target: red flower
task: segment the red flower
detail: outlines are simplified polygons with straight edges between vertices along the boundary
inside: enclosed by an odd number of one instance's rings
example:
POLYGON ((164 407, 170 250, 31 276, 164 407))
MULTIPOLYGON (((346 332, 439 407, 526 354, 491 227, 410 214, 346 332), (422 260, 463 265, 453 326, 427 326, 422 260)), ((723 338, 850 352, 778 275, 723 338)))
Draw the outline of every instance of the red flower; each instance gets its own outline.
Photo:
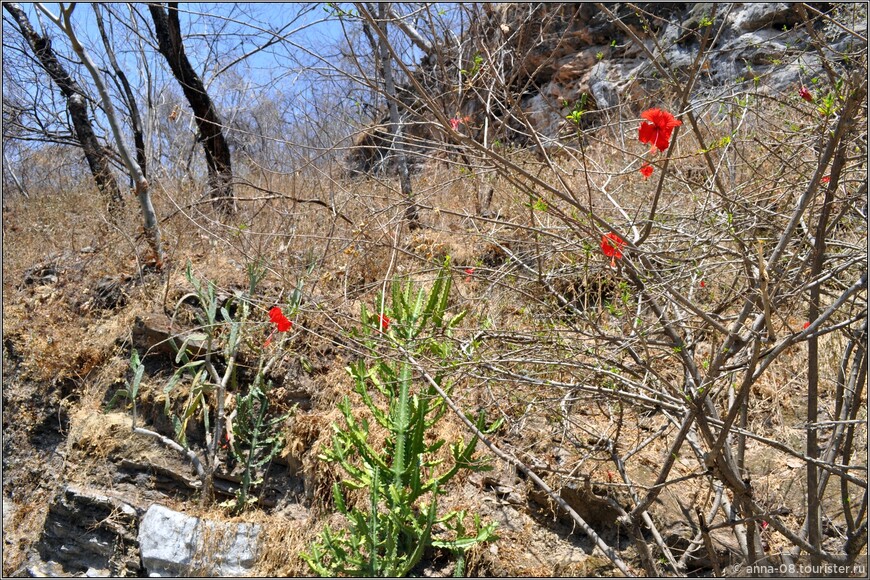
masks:
POLYGON ((452 129, 457 132, 460 123, 460 119, 456 118, 451 118, 449 121, 452 129))
POLYGON ((804 323, 802 328, 805 329, 810 328, 808 327, 812 324, 808 321, 804 323))
POLYGON ((806 87, 802 86, 799 90, 799 96, 808 102, 813 102, 814 99, 812 95, 806 87))
POLYGON ((279 307, 275 306, 269 310, 270 322, 271 322, 277 325, 277 330, 280 332, 288 332, 292 326, 292 322, 286 318, 279 307))
POLYGON ((645 180, 651 176, 654 170, 652 166, 648 164, 644 164, 644 165, 640 167, 639 171, 643 176, 645 180))
POLYGON ((663 152, 669 147, 673 129, 683 124, 670 113, 656 108, 645 110, 640 116, 650 122, 646 122, 642 123, 639 129, 639 140, 643 143, 649 144, 663 152))
POLYGON ((466 283, 470 282, 476 268, 470 267, 469 268, 465 268, 464 271, 466 274, 465 281, 466 283))
POLYGON ((270 345, 275 332, 286 332, 290 330, 292 326, 292 322, 287 319, 279 307, 275 306, 270 309, 269 314, 270 322, 276 325, 277 328, 272 331, 265 341, 263 347, 267 347, 270 345))
POLYGON ((611 267, 615 267, 615 260, 623 257, 622 249, 624 248, 625 242, 617 235, 611 232, 602 236, 601 244, 601 248, 604 255, 611 258, 611 267))
POLYGON ((704 280, 701 280, 700 282, 700 286, 701 288, 705 288, 706 285, 704 280))
POLYGON ((383 314, 378 314, 377 316, 379 324, 379 328, 383 331, 387 331, 391 321, 387 315, 383 314))
POLYGON ((828 184, 830 181, 830 176, 825 176, 821 178, 821 183, 828 184))

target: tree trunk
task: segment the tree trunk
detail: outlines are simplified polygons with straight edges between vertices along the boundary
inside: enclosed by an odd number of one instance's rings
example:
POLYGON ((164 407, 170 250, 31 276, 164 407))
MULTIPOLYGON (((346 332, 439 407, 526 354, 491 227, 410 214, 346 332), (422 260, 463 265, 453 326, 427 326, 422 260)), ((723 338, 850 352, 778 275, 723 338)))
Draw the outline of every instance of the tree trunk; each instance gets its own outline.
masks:
MULTIPOLYGON (((5 147, 2 154, 3 161, 5 165, 5 169, 12 179, 16 187, 26 200, 31 198, 23 184, 18 177, 7 157, 5 147)), ((6 196, 3 196, 4 209, 5 208, 6 196)))
POLYGON ((99 4, 94 4, 93 8, 98 28, 110 63, 114 69, 115 75, 122 85, 129 110, 136 152, 136 160, 143 177, 147 178, 145 146, 143 126, 134 94, 126 76, 119 66, 112 47, 104 27, 99 4))
POLYGON ((215 207, 224 214, 232 214, 236 208, 232 182, 233 178, 230 151, 222 130, 222 122, 199 76, 194 70, 186 56, 183 45, 178 14, 178 3, 168 3, 168 12, 160 3, 148 5, 153 20, 160 53, 166 58, 173 74, 179 83, 193 111, 204 151, 208 170, 208 185, 215 207))
POLYGON ((68 74, 58 60, 48 39, 42 37, 34 30, 20 6, 13 3, 4 3, 3 6, 17 22, 22 35, 31 47, 40 63, 61 91, 65 99, 76 136, 81 146, 98 188, 106 202, 109 215, 113 220, 117 219, 124 204, 124 200, 105 153, 94 132, 92 124, 89 118, 85 93, 75 80, 68 74))
POLYGON ((397 93, 393 77, 390 54, 387 44, 387 16, 389 9, 389 4, 381 2, 378 6, 379 12, 379 20, 378 25, 381 29, 379 47, 380 59, 389 109, 391 130, 390 131, 393 136, 393 145, 398 159, 398 169, 402 194, 407 204, 405 215, 411 229, 415 229, 419 227, 418 209, 414 201, 407 158, 405 153, 402 120, 398 111, 397 98, 397 93))
POLYGON ((151 200, 148 182, 137 163, 132 157, 124 141, 120 124, 117 119, 109 93, 95 64, 78 39, 71 22, 71 15, 77 4, 73 3, 66 7, 61 4, 61 13, 57 17, 41 3, 36 6, 42 12, 63 31, 69 40, 74 52, 81 60, 90 74, 100 96, 104 112, 112 131, 119 154, 134 184, 143 214, 145 236, 152 250, 156 267, 161 268, 163 264, 163 254, 159 227, 151 200))

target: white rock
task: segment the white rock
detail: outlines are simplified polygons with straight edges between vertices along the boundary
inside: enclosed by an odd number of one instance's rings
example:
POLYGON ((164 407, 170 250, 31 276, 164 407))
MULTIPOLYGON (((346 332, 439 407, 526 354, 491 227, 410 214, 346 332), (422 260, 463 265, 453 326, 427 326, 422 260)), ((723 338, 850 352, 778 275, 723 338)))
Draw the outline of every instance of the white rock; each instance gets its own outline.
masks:
POLYGON ((180 513, 154 503, 147 511, 140 523, 138 538, 142 564, 150 577, 185 576, 248 576, 256 560, 260 526, 249 524, 216 523, 180 513))

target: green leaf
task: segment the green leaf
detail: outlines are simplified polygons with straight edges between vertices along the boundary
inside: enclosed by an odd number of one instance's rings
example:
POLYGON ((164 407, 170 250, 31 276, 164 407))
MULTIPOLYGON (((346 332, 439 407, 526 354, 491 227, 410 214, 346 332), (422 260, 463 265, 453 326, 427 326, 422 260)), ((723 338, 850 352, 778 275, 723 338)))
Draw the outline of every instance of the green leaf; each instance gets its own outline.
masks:
POLYGON ((446 310, 450 291, 452 278, 450 277, 448 272, 449 264, 449 257, 448 257, 439 275, 439 279, 442 280, 440 287, 440 294, 437 309, 433 317, 435 324, 440 328, 443 324, 443 316, 446 310))
POLYGON ((333 497, 337 510, 345 515, 348 512, 338 483, 333 483, 333 497))
POLYGON ((467 311, 464 310, 459 313, 451 317, 447 324, 447 328, 451 329, 456 327, 465 317, 467 315, 467 311))
POLYGON ((190 342, 205 342, 208 338, 207 334, 199 332, 192 332, 186 335, 181 345, 178 349, 175 360, 176 363, 180 363, 183 357, 187 356, 187 347, 190 342))
MULTIPOLYGON (((314 572, 327 570, 331 575, 404 577, 420 561, 428 546, 433 546, 432 527, 436 521, 456 526, 452 546, 459 556, 477 540, 491 537, 494 524, 486 528, 476 525, 476 535, 468 538, 455 512, 439 518, 437 498, 444 486, 462 469, 482 470, 492 468, 484 462, 472 459, 478 438, 465 445, 461 438, 450 446, 452 463, 435 456, 448 441, 439 438, 427 443, 427 434, 447 412, 447 407, 430 385, 419 391, 413 388, 413 367, 393 354, 383 355, 384 343, 367 342, 370 356, 353 362, 347 368, 367 412, 355 418, 347 396, 337 405, 344 420, 341 425, 332 423, 332 445, 321 452, 319 459, 339 465, 345 474, 340 486, 332 486, 336 507, 348 520, 347 533, 336 534, 325 528, 319 541, 312 544, 305 558, 314 572), (340 489, 359 489, 368 491, 367 509, 348 509, 340 489), (369 443, 369 422, 372 417, 387 433, 384 443, 376 447, 369 443), (422 503, 421 498, 432 493, 431 503, 422 503)), ((392 304, 388 311, 395 320, 389 337, 411 351, 430 353, 443 361, 444 368, 450 368, 451 343, 427 333, 429 329, 448 331, 464 318, 465 312, 450 317, 445 326, 445 317, 452 281, 448 256, 428 292, 415 286, 409 279, 394 279, 391 284, 392 304)), ((366 306, 361 304, 362 333, 371 333, 371 317, 366 306)), ((441 372, 434 377, 435 382, 449 391, 445 374, 441 372)), ((479 427, 485 427, 482 414, 478 419, 479 427)), ((381 312, 383 302, 379 298, 377 310, 381 312)))
POLYGON ((129 394, 129 390, 121 388, 116 390, 113 396, 107 404, 106 407, 107 411, 113 409, 118 400, 126 401, 128 398, 132 399, 129 394))

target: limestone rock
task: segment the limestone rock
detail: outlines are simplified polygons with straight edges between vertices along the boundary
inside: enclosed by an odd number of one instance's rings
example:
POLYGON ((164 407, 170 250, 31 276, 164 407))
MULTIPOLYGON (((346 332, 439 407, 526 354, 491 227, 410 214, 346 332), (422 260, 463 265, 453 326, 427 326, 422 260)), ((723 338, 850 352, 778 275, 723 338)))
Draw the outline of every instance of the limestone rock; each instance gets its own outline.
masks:
POLYGON ((155 503, 148 510, 141 521, 138 538, 143 566, 150 577, 189 576, 249 576, 257 557, 260 526, 249 524, 221 523, 204 520, 177 512, 155 503))
POLYGON ((791 3, 779 3, 747 3, 733 13, 733 25, 740 30, 753 31, 766 27, 778 27, 786 26, 790 28, 802 20, 791 3))
MULTIPOLYGON (((468 62, 488 43, 487 53, 504 64, 503 78, 511 84, 499 89, 514 95, 523 114, 486 112, 475 98, 458 104, 457 110, 476 121, 462 130, 481 141, 482 115, 490 115, 490 127, 499 127, 502 132, 488 135, 506 144, 556 151, 577 139, 576 127, 566 124, 566 116, 581 98, 586 103, 580 129, 587 133, 612 122, 607 111, 627 102, 636 114, 657 103, 649 102, 673 76, 678 87, 687 80, 701 48, 701 40, 708 31, 708 44, 690 95, 692 103, 732 97, 735 89, 774 95, 796 91, 806 80, 825 73, 794 2, 764 3, 604 3, 608 11, 633 32, 629 34, 594 3, 487 3, 482 7, 483 17, 474 21, 462 42, 472 50, 460 62, 468 62), (516 120, 525 119, 538 134, 537 140, 529 137, 527 125, 516 120), (667 75, 661 75, 654 62, 671 70, 667 75)), ((848 71, 850 55, 866 48, 867 17, 858 15, 854 35, 830 23, 816 23, 816 33, 824 39, 824 56, 835 70, 848 71)), ((371 172, 376 164, 358 162, 363 156, 389 160, 391 141, 383 131, 382 124, 372 128, 372 136, 380 130, 381 136, 353 144, 348 160, 353 173, 371 172)), ((434 67, 421 62, 418 81, 438 92, 455 81, 437 78, 437 71, 454 66, 434 67)), ((429 119, 415 119, 409 126, 428 124, 429 119)), ((830 4, 810 4, 823 11, 830 10, 830 4)), ((413 160, 418 158, 417 151, 409 151, 413 160)), ((414 95, 413 87, 401 94, 414 95)), ((409 109, 421 109, 409 103, 409 109)))
POLYGON ((613 83, 608 80, 608 72, 610 67, 606 61, 595 64, 592 68, 588 84, 593 97, 598 108, 603 109, 614 107, 619 104, 619 97, 616 88, 613 83))

